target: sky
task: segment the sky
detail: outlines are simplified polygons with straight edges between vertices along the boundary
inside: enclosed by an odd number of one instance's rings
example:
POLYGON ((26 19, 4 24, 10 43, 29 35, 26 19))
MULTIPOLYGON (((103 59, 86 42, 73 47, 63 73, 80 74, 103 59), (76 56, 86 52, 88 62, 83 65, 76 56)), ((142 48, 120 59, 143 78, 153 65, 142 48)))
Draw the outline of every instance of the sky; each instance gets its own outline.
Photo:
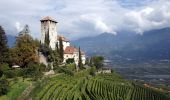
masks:
POLYGON ((58 22, 58 33, 65 36, 70 39, 77 39, 82 37, 93 36, 106 32, 113 33, 111 34, 117 35, 118 31, 125 30, 133 31, 137 33, 137 34, 141 34, 145 31, 167 27, 170 27, 170 0, 0 0, 0 25, 3 26, 7 34, 14 35, 16 36, 23 28, 27 24, 29 25, 31 32, 31 36, 38 38, 41 36, 40 25, 40 20, 46 16, 50 16, 58 22))

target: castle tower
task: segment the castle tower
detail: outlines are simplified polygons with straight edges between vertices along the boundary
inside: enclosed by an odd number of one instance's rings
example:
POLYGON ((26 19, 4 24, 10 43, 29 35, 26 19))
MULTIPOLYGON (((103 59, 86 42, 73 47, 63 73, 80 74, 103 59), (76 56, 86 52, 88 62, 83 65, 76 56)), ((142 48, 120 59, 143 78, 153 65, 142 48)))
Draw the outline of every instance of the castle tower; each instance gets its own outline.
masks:
POLYGON ((57 23, 59 23, 50 17, 48 16, 40 20, 41 22, 41 43, 44 44, 45 42, 45 35, 46 37, 48 33, 49 39, 49 45, 54 51, 56 44, 57 40, 56 42, 57 30, 57 23))

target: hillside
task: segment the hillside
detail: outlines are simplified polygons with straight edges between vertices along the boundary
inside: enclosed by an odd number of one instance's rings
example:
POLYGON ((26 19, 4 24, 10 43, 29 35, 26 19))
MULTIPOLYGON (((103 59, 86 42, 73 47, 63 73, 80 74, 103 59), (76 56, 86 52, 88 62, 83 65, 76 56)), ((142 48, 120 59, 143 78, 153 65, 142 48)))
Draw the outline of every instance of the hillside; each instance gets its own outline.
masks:
POLYGON ((82 71, 78 73, 77 73, 73 76, 71 76, 64 74, 59 75, 47 80, 40 82, 34 90, 32 94, 32 98, 36 100, 50 100, 48 99, 59 100, 169 100, 170 98, 166 96, 160 92, 152 89, 141 86, 129 81, 127 81, 123 79, 118 75, 114 73, 110 74, 98 74, 94 76, 89 75, 89 71, 87 69, 86 71, 82 71))
POLYGON ((123 58, 137 59, 141 60, 166 59, 170 59, 170 38, 169 40, 170 34, 170 28, 165 28, 161 29, 148 31, 143 33, 143 35, 139 35, 135 33, 131 32, 124 31, 118 32, 118 36, 117 34, 116 36, 109 33, 104 33, 100 35, 93 37, 88 37, 77 40, 71 42, 77 46, 81 45, 81 48, 83 48, 89 56, 94 55, 99 55, 99 54, 107 57, 108 58, 114 58, 115 56, 119 56, 123 58))

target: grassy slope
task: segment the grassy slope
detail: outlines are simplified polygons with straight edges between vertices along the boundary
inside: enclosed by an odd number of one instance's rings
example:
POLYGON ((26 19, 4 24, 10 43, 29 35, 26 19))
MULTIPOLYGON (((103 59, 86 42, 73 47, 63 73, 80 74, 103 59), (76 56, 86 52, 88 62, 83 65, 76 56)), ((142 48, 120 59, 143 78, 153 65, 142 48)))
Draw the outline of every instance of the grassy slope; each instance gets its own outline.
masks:
POLYGON ((30 82, 29 80, 28 82, 28 79, 23 81, 22 78, 18 78, 17 80, 15 79, 10 80, 9 86, 10 84, 10 89, 8 93, 7 94, 7 95, 2 96, 1 95, 0 100, 16 100, 16 99, 28 86, 30 82))

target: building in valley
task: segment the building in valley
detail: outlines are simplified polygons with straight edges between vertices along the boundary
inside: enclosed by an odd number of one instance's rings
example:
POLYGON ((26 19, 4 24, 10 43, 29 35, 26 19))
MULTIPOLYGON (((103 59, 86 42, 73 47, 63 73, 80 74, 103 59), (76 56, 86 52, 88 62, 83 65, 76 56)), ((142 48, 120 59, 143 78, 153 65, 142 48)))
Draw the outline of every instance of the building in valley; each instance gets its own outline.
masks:
MULTIPOLYGON (((75 64, 77 65, 78 63, 79 54, 78 49, 73 46, 71 46, 70 41, 66 38, 64 36, 58 35, 57 28, 57 24, 58 22, 52 18, 48 16, 40 20, 41 22, 41 43, 44 44, 46 40, 45 40, 47 37, 48 35, 49 41, 49 46, 53 49, 51 50, 55 50, 56 49, 56 45, 60 44, 59 43, 59 38, 63 39, 62 40, 64 53, 64 61, 62 62, 66 63, 66 60, 69 59, 74 59, 75 64)), ((86 61, 85 55, 86 54, 82 51, 81 50, 82 63, 85 64, 85 59, 86 61)))

